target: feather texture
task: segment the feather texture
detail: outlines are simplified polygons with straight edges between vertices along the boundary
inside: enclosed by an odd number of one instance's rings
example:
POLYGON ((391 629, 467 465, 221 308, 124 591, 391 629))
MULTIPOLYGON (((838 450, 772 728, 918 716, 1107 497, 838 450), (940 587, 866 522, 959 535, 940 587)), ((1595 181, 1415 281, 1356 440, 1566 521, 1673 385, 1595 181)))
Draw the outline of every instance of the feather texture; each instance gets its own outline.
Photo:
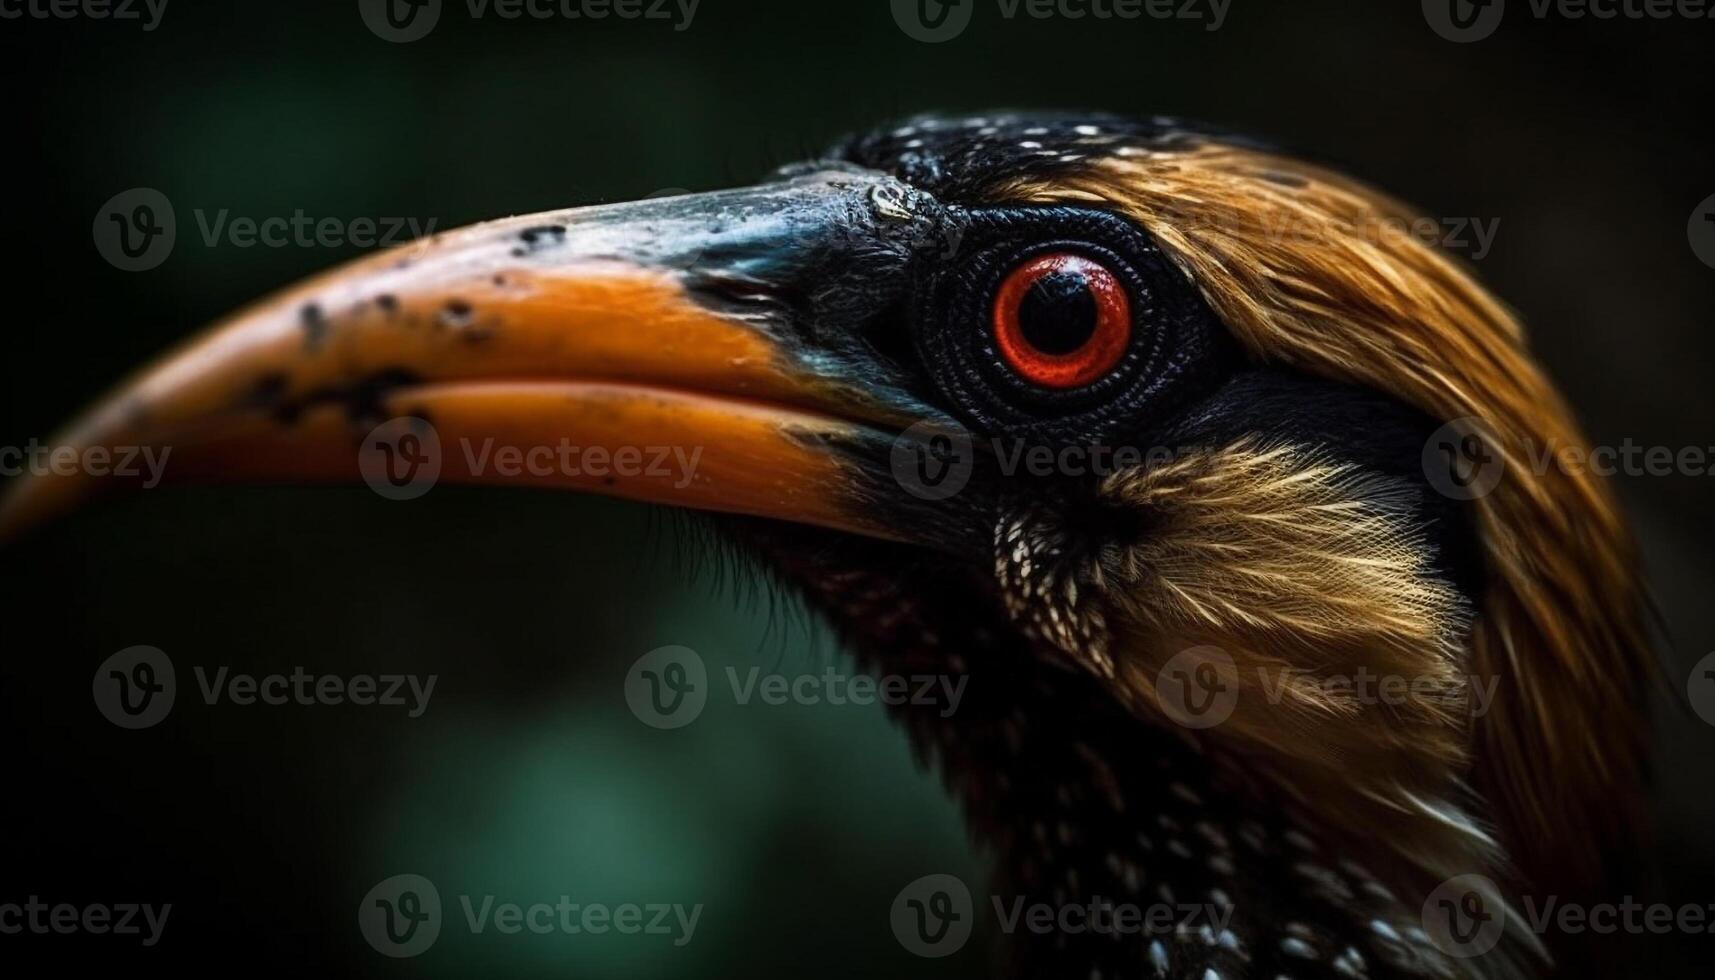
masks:
MULTIPOLYGON (((1247 353, 1257 361, 1390 393, 1441 421, 1475 418, 1504 471, 1493 491, 1474 501, 1491 583, 1457 652, 1475 677, 1498 681, 1495 705, 1469 732, 1470 778, 1496 814, 1501 840, 1534 888, 1583 893, 1613 874, 1605 855, 1637 837, 1646 731, 1641 692, 1653 673, 1634 546, 1609 491, 1589 472, 1530 466, 1537 447, 1586 445, 1568 410, 1526 349, 1519 321, 1454 261, 1411 235, 1392 232, 1414 216, 1404 206, 1339 175, 1269 152, 1211 143, 1104 158, 1077 175, 1059 174, 1052 182, 1016 181, 993 191, 999 199, 1094 204, 1118 209, 1148 229, 1201 289, 1247 353)), ((1420 633, 1421 613, 1440 599, 1404 585, 1372 592, 1403 637, 1420 633)), ((1205 595, 1200 610, 1182 602, 1186 620, 1263 615, 1240 581, 1205 595)), ((1334 600, 1299 597, 1295 623, 1317 636, 1334 600)), ((1355 581, 1383 584, 1390 569, 1347 570, 1355 581)), ((1441 638, 1429 667, 1454 667, 1441 638)), ((1216 537, 1202 547, 1231 546, 1216 537)))

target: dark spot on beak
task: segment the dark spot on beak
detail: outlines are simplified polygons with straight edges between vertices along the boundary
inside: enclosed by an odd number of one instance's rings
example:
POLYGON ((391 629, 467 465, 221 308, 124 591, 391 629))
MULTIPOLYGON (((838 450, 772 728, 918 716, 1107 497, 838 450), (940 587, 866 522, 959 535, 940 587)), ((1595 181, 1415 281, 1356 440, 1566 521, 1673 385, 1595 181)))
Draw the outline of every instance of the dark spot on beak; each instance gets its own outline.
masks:
POLYGON ((308 303, 300 310, 300 323, 305 336, 305 346, 307 351, 314 352, 320 349, 327 333, 328 321, 321 307, 315 303, 308 303))
POLYGON ((523 246, 513 250, 513 255, 519 257, 541 251, 564 243, 568 230, 562 225, 548 225, 529 228, 519 233, 523 246))
POLYGON ((443 326, 455 329, 462 329, 471 325, 475 310, 469 302, 461 300, 451 300, 440 311, 438 322, 443 326))
POLYGON ((294 399, 284 398, 288 380, 283 376, 269 376, 257 385, 258 390, 267 387, 272 410, 277 420, 284 425, 294 425, 306 410, 323 405, 343 406, 347 419, 357 426, 378 424, 390 418, 386 410, 385 400, 394 390, 419 384, 422 378, 414 372, 399 367, 378 371, 352 381, 316 389, 294 399))
POLYGON ((353 423, 376 422, 384 421, 387 417, 383 400, 395 389, 418 384, 422 381, 419 375, 410 370, 396 368, 377 372, 350 386, 335 399, 344 403, 348 417, 353 423))
POLYGON ((397 313, 400 307, 399 299, 391 294, 383 294, 374 299, 377 305, 385 315, 392 317, 397 313))
POLYGON ((258 377, 240 396, 238 400, 239 409, 249 411, 278 412, 285 399, 290 386, 289 379, 285 373, 271 372, 258 377))

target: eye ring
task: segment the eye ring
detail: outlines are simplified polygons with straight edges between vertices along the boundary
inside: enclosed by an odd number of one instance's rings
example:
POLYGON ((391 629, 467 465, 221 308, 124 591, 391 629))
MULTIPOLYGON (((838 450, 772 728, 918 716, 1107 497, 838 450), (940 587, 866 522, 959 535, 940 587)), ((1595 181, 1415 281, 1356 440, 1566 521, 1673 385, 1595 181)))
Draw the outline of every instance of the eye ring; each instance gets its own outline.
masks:
POLYGON ((1120 279, 1103 264, 1076 253, 1058 252, 1037 255, 1019 264, 1001 281, 992 305, 992 331, 997 350, 1007 367, 1029 384, 1053 391, 1088 387, 1114 370, 1126 356, 1132 336, 1132 304, 1120 279))
MULTIPOLYGON (((1189 277, 1166 256, 1148 233, 1117 213, 1059 205, 956 209, 960 235, 953 255, 922 255, 914 261, 908 309, 916 367, 932 389, 927 392, 974 432, 1009 435, 1031 445, 1061 446, 1102 444, 1131 435, 1212 388, 1243 362, 1223 327, 1189 277), (1127 301, 1129 333, 1120 359, 1106 373, 1080 388, 1052 388, 1033 382, 1004 357, 995 327, 994 306, 1004 281, 1038 256, 1073 255, 1091 261, 1116 279, 1127 301)), ((1049 330, 1048 353, 1068 352, 1082 336, 1049 330)), ((1093 294, 1081 300, 1088 310, 1093 294)))

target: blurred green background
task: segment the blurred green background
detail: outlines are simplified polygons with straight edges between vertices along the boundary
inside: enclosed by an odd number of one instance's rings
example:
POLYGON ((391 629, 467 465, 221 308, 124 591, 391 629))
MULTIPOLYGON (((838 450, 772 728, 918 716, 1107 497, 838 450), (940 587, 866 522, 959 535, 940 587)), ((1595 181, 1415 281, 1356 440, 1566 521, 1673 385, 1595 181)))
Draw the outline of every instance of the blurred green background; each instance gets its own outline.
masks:
MULTIPOLYGON (((72 519, 0 555, 0 606, 7 654, 0 690, 7 746, 0 900, 174 902, 163 944, 153 950, 65 937, 2 937, 0 957, 223 966, 248 973, 604 977, 986 975, 994 961, 987 934, 947 961, 916 960, 893 942, 887 908, 902 885, 926 873, 984 874, 951 806, 877 708, 738 706, 720 695, 689 729, 659 732, 632 717, 620 692, 627 666, 654 646, 685 644, 722 669, 817 672, 842 656, 791 599, 720 574, 681 523, 639 506, 557 495, 444 488, 405 506, 360 489, 155 492, 72 519), (694 942, 466 934, 453 926, 419 959, 387 961, 365 947, 354 924, 357 902, 376 881, 406 871, 433 879, 455 917, 454 897, 705 904, 694 942), (190 664, 252 672, 439 673, 433 704, 421 719, 388 709, 204 706, 193 697, 190 664), (87 693, 95 664, 134 643, 163 647, 180 667, 180 705, 160 727, 127 733, 101 719, 87 693)), ((932 46, 906 37, 883 1, 702 0, 693 22, 474 19, 453 1, 430 37, 398 46, 373 36, 351 2, 170 4, 156 31, 114 21, 0 20, 0 70, 5 76, 6 383, 0 387, 0 446, 42 438, 130 369, 234 307, 357 253, 354 249, 204 246, 191 213, 433 220, 438 229, 505 214, 749 183, 777 165, 816 154, 840 134, 920 111, 1045 106, 1188 115, 1256 133, 1359 174, 1437 215, 1501 221, 1480 273, 1529 320, 1539 350, 1599 442, 1711 446, 1714 274, 1688 248, 1686 222, 1715 187, 1707 80, 1715 22, 1539 21, 1516 9, 1494 38, 1457 46, 1432 33, 1416 3, 1235 1, 1220 32, 1182 21, 1005 20, 985 1, 962 38, 932 46), (107 266, 92 245, 91 224, 105 200, 139 185, 163 191, 178 209, 179 244, 162 267, 134 275, 107 266)), ((1657 852, 1678 900, 1715 901, 1714 733, 1680 705, 1686 669, 1715 645, 1708 477, 1624 478, 1619 487, 1644 536, 1668 626, 1657 852)), ((1662 976, 1709 954, 1704 936, 1658 944, 1662 976)))

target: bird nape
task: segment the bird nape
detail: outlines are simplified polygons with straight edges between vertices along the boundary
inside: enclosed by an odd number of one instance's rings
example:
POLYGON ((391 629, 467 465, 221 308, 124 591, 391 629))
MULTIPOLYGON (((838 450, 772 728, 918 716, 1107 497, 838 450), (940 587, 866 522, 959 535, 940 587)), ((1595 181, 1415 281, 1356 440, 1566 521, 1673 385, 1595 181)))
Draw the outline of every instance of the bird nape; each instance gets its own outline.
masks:
MULTIPOLYGON (((443 452, 442 480, 568 487, 705 511, 803 591, 873 672, 967 676, 960 710, 895 708, 924 760, 938 767, 996 868, 993 894, 1058 905, 1192 903, 1222 909, 1224 926, 1012 935, 1006 961, 1021 975, 1093 977, 1495 977, 1547 975, 1566 945, 1531 933, 1518 900, 1607 894, 1635 860, 1645 751, 1643 689, 1651 674, 1632 542, 1606 490, 1585 471, 1531 468, 1528 447, 1583 441, 1510 315, 1455 262, 1414 236, 1385 232, 1410 212, 1350 179, 1251 142, 1165 119, 1003 115, 920 120, 854 140, 753 188, 507 219, 443 235, 333 272, 257 306, 132 382, 67 433, 66 445, 171 447, 168 481, 353 480, 368 436, 388 420, 451 445, 699 448, 691 481, 637 466, 597 476, 558 467, 496 468, 481 453, 443 452), (1424 912, 1449 879, 1493 948, 1424 912), (1220 724, 1203 724, 1173 693, 1223 698, 1220 724), (952 455, 912 457, 920 440, 952 455)), ((10 488, 0 533, 18 532, 115 483, 48 475, 10 488)))

